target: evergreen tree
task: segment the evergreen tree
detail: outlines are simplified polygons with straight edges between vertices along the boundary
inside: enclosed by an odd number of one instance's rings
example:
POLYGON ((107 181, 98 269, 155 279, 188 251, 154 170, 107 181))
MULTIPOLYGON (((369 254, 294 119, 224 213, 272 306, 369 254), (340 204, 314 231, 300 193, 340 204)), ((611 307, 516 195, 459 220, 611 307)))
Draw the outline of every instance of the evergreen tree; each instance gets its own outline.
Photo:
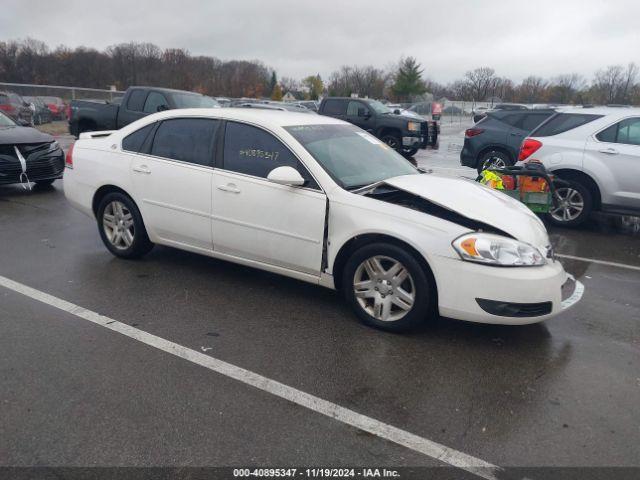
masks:
POLYGON ((395 81, 392 87, 392 91, 396 97, 401 100, 409 100, 414 96, 422 95, 427 91, 425 82, 422 78, 423 71, 420 65, 414 57, 401 58, 395 77, 395 81))
POLYGON ((282 101, 283 95, 282 89, 278 83, 276 83, 274 87, 271 95, 271 99, 275 101, 282 101))
POLYGON ((272 72, 271 78, 269 84, 269 95, 273 95, 274 91, 275 88, 278 83, 277 80, 277 78, 275 70, 272 72))

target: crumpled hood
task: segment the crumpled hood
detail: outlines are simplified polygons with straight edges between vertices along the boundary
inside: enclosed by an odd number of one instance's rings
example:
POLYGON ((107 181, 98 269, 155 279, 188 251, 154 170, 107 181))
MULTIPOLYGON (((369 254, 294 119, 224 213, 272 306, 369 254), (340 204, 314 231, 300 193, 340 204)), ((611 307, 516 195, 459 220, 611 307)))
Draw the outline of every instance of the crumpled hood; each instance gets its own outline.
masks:
POLYGON ((539 248, 544 255, 549 244, 548 234, 545 227, 541 220, 523 204, 506 195, 479 184, 471 180, 441 176, 434 174, 421 174, 419 175, 408 175, 389 179, 383 182, 393 187, 416 195, 470 219, 490 225, 511 235, 518 240, 526 242, 539 248))
POLYGON ((52 142, 55 140, 51 135, 41 132, 35 128, 18 126, 9 126, 7 127, 0 127, 0 145, 34 144, 52 142))

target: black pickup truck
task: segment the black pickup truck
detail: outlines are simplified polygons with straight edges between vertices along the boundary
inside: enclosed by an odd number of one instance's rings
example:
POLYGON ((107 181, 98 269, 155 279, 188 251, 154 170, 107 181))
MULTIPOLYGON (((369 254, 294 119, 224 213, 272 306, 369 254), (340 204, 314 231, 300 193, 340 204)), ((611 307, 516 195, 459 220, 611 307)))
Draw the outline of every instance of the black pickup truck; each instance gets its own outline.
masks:
POLYGON ((327 97, 322 100, 318 113, 340 119, 356 125, 361 128, 371 133, 408 158, 413 156, 418 150, 437 144, 438 126, 436 122, 428 121, 416 114, 404 114, 399 110, 392 110, 377 100, 345 97, 327 97))
POLYGON ((69 130, 71 134, 77 137, 83 132, 105 130, 117 130, 147 115, 165 110, 183 108, 214 108, 219 107, 218 103, 209 97, 193 92, 152 87, 129 87, 123 97, 112 102, 101 100, 72 100, 69 119, 69 130))

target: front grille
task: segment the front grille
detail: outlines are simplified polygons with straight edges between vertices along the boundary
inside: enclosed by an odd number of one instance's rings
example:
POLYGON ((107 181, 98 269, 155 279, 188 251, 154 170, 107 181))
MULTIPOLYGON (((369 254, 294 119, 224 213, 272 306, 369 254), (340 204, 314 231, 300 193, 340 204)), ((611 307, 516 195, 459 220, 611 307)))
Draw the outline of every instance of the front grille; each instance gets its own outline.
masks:
MULTIPOLYGON (((56 178, 60 178, 64 170, 64 155, 61 149, 50 150, 50 143, 19 145, 18 147, 26 162, 26 172, 29 180, 33 181, 56 178)), ((0 183, 19 183, 22 171, 22 166, 15 152, 14 145, 0 145, 0 183)))

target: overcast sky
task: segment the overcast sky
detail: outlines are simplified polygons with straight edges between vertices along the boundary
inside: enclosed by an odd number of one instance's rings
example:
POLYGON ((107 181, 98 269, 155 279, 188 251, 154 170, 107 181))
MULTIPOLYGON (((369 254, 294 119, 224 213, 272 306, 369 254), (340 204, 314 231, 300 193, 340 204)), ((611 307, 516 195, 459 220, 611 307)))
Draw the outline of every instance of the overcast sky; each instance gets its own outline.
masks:
POLYGON ((480 66, 492 66, 499 75, 510 77, 517 81, 530 74, 547 77, 576 71, 590 78, 595 70, 613 64, 640 63, 640 0, 443 0, 435 1, 383 0, 179 0, 166 1, 120 0, 2 0, 0 7, 0 40, 34 37, 53 47, 62 44, 72 47, 83 45, 101 49, 116 43, 131 41, 151 42, 163 47, 182 47, 194 54, 210 55, 223 59, 259 59, 275 69, 279 76, 301 77, 319 72, 324 78, 341 65, 368 65, 387 67, 404 55, 416 56, 425 69, 425 74, 436 81, 447 82, 460 77, 468 70, 480 66))

